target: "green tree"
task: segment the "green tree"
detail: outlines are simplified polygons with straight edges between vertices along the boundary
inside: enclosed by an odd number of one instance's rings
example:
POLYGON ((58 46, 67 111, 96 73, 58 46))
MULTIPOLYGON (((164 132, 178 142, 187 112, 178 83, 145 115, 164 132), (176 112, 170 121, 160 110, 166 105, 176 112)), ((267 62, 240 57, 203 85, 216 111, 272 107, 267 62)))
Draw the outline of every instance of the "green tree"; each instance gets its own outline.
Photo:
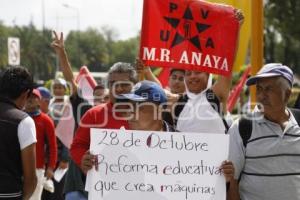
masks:
POLYGON ((51 37, 51 30, 44 30, 44 32, 37 30, 33 24, 29 24, 29 26, 18 27, 14 27, 12 35, 20 38, 21 52, 21 64, 29 68, 32 73, 36 79, 46 79, 52 76, 53 77, 55 72, 54 68, 55 64, 54 55, 52 50, 50 46, 52 38, 51 37))
POLYGON ((7 41, 8 37, 18 37, 20 40, 20 46, 21 50, 20 54, 21 58, 21 64, 29 69, 36 79, 48 79, 49 77, 53 77, 55 71, 54 68, 54 55, 50 47, 51 37, 51 30, 46 30, 42 32, 36 29, 34 25, 31 23, 27 26, 17 27, 19 26, 9 27, 5 26, 0 23, 0 68, 8 66, 7 45, 7 41))
POLYGON ((68 36, 65 43, 66 45, 66 49, 69 55, 70 61, 73 67, 77 69, 84 65, 88 66, 91 71, 104 71, 106 66, 108 62, 108 54, 105 40, 103 36, 99 31, 95 29, 89 28, 88 30, 81 32, 71 31, 68 36))
MULTIPOLYGON (((116 62, 134 62, 134 61, 138 54, 139 44, 139 36, 125 40, 117 40, 118 33, 115 29, 105 25, 100 31, 96 29, 90 28, 85 31, 72 31, 67 35, 65 43, 71 64, 76 71, 82 66, 85 65, 92 71, 107 71, 112 64, 116 62)), ((37 30, 35 26, 31 23, 29 25, 20 27, 19 26, 11 27, 5 26, 0 21, 0 69, 8 65, 7 50, 7 37, 16 37, 20 38, 21 54, 21 64, 27 67, 32 73, 36 79, 48 80, 54 77, 58 65, 55 54, 50 45, 52 41, 52 32, 47 29, 43 31, 37 30)))
POLYGON ((280 62, 288 65, 292 67, 294 71, 300 73, 300 69, 299 66, 300 62, 299 58, 300 46, 300 28, 299 24, 300 14, 300 1, 294 0, 268 0, 265 4, 265 54, 266 62, 280 62))
POLYGON ((6 26, 5 27, 1 21, 0 22, 0 69, 4 67, 5 65, 6 67, 8 63, 7 48, 7 39, 9 34, 9 30, 6 26))
POLYGON ((139 42, 139 37, 131 38, 127 40, 116 40, 118 34, 116 30, 105 25, 100 31, 91 28, 85 31, 77 32, 72 30, 68 35, 65 43, 67 52, 68 52, 70 61, 74 69, 79 69, 82 65, 86 65, 92 71, 107 71, 112 64, 116 62, 133 62, 138 54, 139 42))
POLYGON ((111 61, 111 65, 116 62, 120 62, 118 61, 133 63, 138 55, 139 45, 139 37, 135 37, 124 41, 118 41, 113 43, 112 48, 112 53, 110 61, 111 61))

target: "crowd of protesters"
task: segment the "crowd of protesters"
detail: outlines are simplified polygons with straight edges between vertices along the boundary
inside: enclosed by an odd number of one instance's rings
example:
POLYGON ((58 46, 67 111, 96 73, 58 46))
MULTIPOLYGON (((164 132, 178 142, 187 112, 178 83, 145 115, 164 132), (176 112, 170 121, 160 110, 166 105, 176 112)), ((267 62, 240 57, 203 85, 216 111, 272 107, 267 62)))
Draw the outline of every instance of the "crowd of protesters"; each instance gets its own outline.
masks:
MULTIPOLYGON (((247 86, 255 85, 257 90, 257 105, 253 112, 237 120, 232 124, 225 119, 227 100, 231 85, 231 77, 220 76, 213 84, 211 74, 198 71, 186 71, 174 68, 170 70, 169 83, 169 90, 164 90, 150 69, 138 59, 134 65, 122 62, 115 63, 108 71, 107 84, 108 88, 100 84, 93 88, 93 103, 82 96, 83 92, 76 82, 64 45, 63 34, 54 33, 54 40, 52 45, 59 59, 64 78, 55 79, 52 83, 52 93, 46 87, 37 87, 27 69, 23 67, 10 67, 2 71, 0 77, 0 199, 65 200, 85 200, 89 197, 85 189, 86 175, 95 165, 96 159, 90 150, 90 128, 145 130, 169 132, 184 132, 229 134, 230 139, 229 158, 222 163, 220 167, 226 179, 227 199, 237 200, 282 199, 300 199, 300 176, 299 167, 300 143, 299 111, 286 108, 293 84, 293 73, 290 68, 278 63, 265 64, 258 73, 248 79, 247 86), (57 130, 66 117, 72 117, 63 131, 73 137, 72 143, 69 147, 58 135, 57 130), (55 170, 68 171, 59 181, 54 178, 55 170), (71 95, 65 95, 68 89, 71 95)), ((239 12, 235 15, 241 23, 243 18, 239 12)))

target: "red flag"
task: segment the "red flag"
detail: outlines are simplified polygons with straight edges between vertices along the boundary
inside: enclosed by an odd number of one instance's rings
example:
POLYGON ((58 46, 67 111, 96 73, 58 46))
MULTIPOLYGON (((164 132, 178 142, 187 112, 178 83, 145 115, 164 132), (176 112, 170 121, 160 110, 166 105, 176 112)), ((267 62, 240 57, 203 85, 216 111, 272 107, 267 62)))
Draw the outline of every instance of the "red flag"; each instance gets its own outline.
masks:
POLYGON ((227 108, 230 113, 233 109, 238 99, 239 98, 246 81, 251 69, 251 67, 248 67, 244 72, 239 82, 232 90, 228 99, 228 101, 227 108))
POLYGON ((168 85, 170 73, 170 68, 161 68, 161 70, 158 76, 157 76, 159 81, 160 81, 161 84, 163 88, 166 88, 168 85))
POLYGON ((197 70, 226 75, 231 74, 233 64, 236 45, 239 27, 239 24, 235 16, 233 7, 215 4, 199 0, 178 0, 174 1, 166 0, 144 0, 143 19, 141 40, 140 53, 140 58, 144 61, 145 65, 152 66, 181 68, 191 70, 197 70))

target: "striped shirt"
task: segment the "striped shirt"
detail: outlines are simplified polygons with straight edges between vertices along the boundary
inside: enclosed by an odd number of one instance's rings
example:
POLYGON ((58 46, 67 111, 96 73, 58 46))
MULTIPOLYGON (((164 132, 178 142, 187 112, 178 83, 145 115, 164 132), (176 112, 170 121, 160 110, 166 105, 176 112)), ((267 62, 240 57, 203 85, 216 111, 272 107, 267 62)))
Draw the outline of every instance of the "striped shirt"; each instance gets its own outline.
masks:
POLYGON ((290 118, 284 131, 279 125, 264 118, 261 113, 257 112, 253 116, 260 118, 253 121, 251 138, 248 141, 246 148, 244 146, 238 128, 238 122, 235 122, 229 131, 230 137, 230 148, 229 159, 234 162, 235 172, 235 180, 241 178, 239 184, 240 190, 240 196, 242 200, 280 200, 287 199, 300 200, 300 129, 292 113, 290 111, 290 118))
POLYGON ((8 194, 2 193, 0 195, 0 199, 21 199, 22 197, 22 192, 20 191, 21 192, 13 193, 6 193, 8 194))

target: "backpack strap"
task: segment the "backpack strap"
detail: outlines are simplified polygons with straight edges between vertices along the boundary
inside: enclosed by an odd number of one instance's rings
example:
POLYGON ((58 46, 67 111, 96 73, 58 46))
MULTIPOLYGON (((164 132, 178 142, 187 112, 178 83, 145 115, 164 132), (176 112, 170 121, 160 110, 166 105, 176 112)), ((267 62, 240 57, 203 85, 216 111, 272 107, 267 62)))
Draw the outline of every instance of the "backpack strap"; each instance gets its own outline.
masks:
MULTIPOLYGON (((251 116, 247 115, 249 117, 242 117, 239 121, 238 130, 239 128, 239 133, 242 139, 244 147, 246 147, 249 139, 250 139, 252 132, 252 123, 251 116)), ((290 110, 292 113, 299 126, 300 126, 300 109, 290 108, 290 110)))
POLYGON ((174 124, 176 127, 177 125, 178 118, 184 107, 188 100, 188 96, 185 94, 181 96, 180 97, 177 102, 176 105, 174 112, 175 115, 174 124))
POLYGON ((225 133, 227 133, 229 129, 229 126, 226 120, 225 120, 223 112, 221 108, 221 104, 219 99, 215 94, 212 89, 208 89, 206 92, 206 97, 208 101, 212 107, 220 116, 222 120, 225 127, 225 133))
POLYGON ((292 113, 299 126, 300 126, 300 109, 292 108, 290 108, 290 110, 292 113))
MULTIPOLYGON (((238 126, 239 133, 241 138, 243 142, 244 148, 246 148, 248 141, 251 138, 253 122, 249 116, 248 114, 245 118, 244 116, 239 119, 238 126)), ((241 179, 243 173, 240 173, 238 180, 239 183, 241 179)))
POLYGON ((246 117, 241 117, 238 123, 238 125, 239 133, 242 139, 244 147, 246 148, 249 138, 250 139, 252 132, 252 120, 250 118, 246 117))

